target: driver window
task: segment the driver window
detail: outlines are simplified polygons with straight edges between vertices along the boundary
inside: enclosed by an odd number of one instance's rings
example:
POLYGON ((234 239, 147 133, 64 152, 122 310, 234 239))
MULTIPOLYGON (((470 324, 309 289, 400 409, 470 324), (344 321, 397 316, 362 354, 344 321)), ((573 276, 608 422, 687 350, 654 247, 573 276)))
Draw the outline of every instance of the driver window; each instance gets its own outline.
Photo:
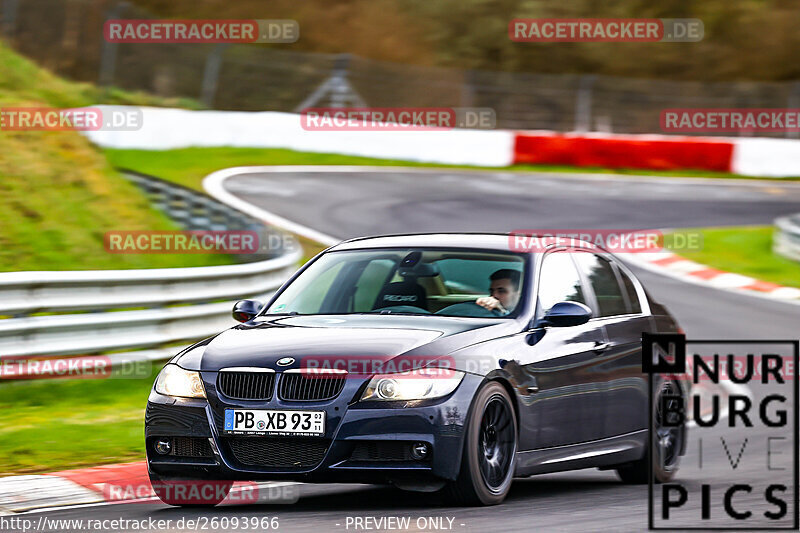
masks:
POLYGON ((563 301, 572 301, 586 304, 582 288, 579 274, 569 254, 564 252, 554 252, 545 256, 541 270, 539 281, 539 303, 542 313, 546 313, 554 304, 563 301))
POLYGON ((627 310, 620 286, 612 266, 608 260, 591 253, 579 253, 575 258, 586 275, 594 291, 599 309, 599 317, 627 314, 627 310))

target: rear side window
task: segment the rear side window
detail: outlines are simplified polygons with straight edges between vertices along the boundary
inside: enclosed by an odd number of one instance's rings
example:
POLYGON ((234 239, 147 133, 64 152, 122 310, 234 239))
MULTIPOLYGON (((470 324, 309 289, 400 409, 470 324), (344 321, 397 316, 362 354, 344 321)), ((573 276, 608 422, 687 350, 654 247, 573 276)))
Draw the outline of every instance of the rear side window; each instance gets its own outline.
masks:
POLYGON ((562 301, 572 301, 586 304, 579 274, 569 254, 562 252, 556 252, 547 255, 544 259, 539 280, 539 301, 542 312, 546 313, 555 304, 562 301))
POLYGON ((617 269, 622 280, 624 288, 631 306, 630 312, 633 313, 638 314, 642 312, 641 304, 633 282, 627 274, 620 269, 617 269))
POLYGON ((624 297, 613 268, 609 261, 590 253, 576 253, 575 257, 579 266, 593 288, 598 304, 599 316, 613 316, 627 313, 624 297))

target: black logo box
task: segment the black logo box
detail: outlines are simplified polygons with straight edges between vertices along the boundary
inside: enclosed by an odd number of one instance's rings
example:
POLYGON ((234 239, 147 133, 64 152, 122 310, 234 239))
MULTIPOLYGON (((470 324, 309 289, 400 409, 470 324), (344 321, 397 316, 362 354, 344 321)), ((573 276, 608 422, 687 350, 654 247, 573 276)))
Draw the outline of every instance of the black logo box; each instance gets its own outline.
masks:
MULTIPOLYGON (((653 398, 653 375, 663 373, 685 373, 686 344, 752 345, 756 344, 779 345, 788 345, 793 347, 794 370, 793 389, 794 401, 793 434, 794 522, 792 526, 769 527, 759 527, 758 531, 795 531, 800 529, 800 511, 798 507, 798 494, 800 494, 800 480, 798 476, 798 466, 800 462, 800 434, 798 426, 798 410, 800 410, 800 379, 798 375, 800 359, 800 341, 796 340, 687 340, 683 334, 658 334, 642 333, 643 350, 642 355, 643 371, 652 377, 648 380, 648 403, 652 406, 653 398), (669 343, 674 344, 676 360, 673 365, 662 361, 653 364, 653 342, 658 343, 665 352, 669 352, 669 343)), ((649 462, 648 485, 648 530, 655 531, 751 531, 752 527, 655 527, 654 506, 654 480, 651 461, 649 462)), ((648 419, 648 454, 653 448, 653 418, 651 415, 648 419)))

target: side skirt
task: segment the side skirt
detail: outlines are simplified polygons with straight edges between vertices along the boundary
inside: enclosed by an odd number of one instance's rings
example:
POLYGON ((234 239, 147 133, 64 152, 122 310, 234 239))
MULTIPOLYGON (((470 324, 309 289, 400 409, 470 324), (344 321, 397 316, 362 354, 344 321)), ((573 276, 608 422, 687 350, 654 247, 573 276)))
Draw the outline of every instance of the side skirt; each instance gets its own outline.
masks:
POLYGON ((526 476, 538 474, 605 466, 615 465, 637 460, 644 456, 648 443, 647 430, 643 429, 623 435, 587 442, 533 450, 517 452, 517 462, 515 476, 526 476))

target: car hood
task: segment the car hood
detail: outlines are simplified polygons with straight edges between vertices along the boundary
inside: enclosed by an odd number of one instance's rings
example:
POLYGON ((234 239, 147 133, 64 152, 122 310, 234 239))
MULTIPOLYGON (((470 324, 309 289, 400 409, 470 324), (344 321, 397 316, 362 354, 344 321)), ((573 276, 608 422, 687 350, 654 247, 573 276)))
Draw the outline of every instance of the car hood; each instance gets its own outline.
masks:
POLYGON ((302 367, 304 358, 316 358, 330 365, 329 357, 339 361, 354 358, 379 358, 383 361, 412 351, 424 357, 438 357, 455 348, 451 343, 437 343, 436 341, 479 330, 492 330, 505 321, 440 317, 352 315, 319 315, 313 316, 265 317, 256 322, 239 325, 199 344, 172 360, 188 370, 215 371, 227 367, 265 367, 277 370, 302 367), (291 357, 296 361, 285 366, 277 366, 277 360, 291 357))

